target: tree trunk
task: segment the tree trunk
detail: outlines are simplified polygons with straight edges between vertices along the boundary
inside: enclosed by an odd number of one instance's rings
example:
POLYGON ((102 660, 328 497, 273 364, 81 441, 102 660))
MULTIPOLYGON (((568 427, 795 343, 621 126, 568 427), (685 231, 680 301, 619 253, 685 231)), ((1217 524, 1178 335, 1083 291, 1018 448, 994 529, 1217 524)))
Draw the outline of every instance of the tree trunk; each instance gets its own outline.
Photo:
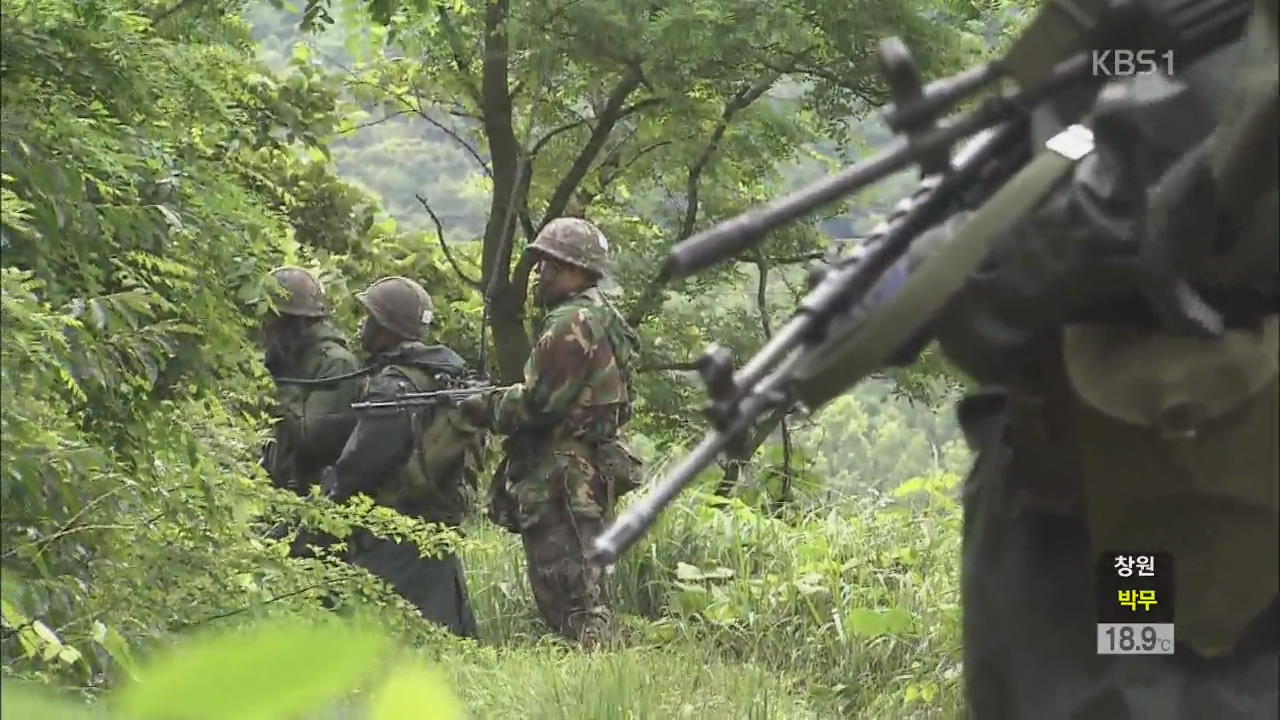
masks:
POLYGON ((531 349, 531 343, 525 327, 525 302, 524 293, 517 293, 509 282, 501 282, 501 288, 491 299, 489 315, 489 325, 493 333, 494 353, 497 364, 497 374, 503 384, 507 384, 521 381, 523 377, 523 368, 531 349))
POLYGON ((523 323, 524 305, 523 286, 518 292, 513 288, 509 273, 515 234, 530 172, 514 133, 512 106, 508 74, 509 44, 505 28, 508 17, 508 0, 495 0, 486 7, 484 53, 481 84, 483 124, 490 151, 493 177, 493 189, 482 249, 482 271, 488 306, 488 322, 492 330, 499 377, 504 384, 520 380, 522 367, 530 349, 530 342, 523 323))

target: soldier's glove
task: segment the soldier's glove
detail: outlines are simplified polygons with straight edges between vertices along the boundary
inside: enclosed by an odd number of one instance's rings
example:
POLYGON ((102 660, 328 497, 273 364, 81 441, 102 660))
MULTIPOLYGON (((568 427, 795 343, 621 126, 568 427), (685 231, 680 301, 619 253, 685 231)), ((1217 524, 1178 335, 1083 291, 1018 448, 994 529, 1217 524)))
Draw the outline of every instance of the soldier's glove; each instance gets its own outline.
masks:
POLYGON ((470 423, 481 428, 489 428, 492 424, 492 415, 490 395, 486 393, 471 395, 459 402, 458 408, 463 417, 470 423))

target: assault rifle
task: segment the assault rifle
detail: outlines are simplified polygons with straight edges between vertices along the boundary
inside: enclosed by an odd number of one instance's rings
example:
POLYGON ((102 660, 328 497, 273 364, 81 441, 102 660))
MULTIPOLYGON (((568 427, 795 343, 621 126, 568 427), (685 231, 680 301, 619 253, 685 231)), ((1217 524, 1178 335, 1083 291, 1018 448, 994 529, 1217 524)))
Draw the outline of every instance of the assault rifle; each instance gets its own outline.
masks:
POLYGON ((395 400, 358 402, 351 405, 351 409, 357 413, 378 412, 384 413, 408 411, 428 407, 455 407, 463 400, 469 397, 503 391, 511 386, 497 386, 489 384, 476 384, 427 392, 404 393, 397 396, 395 400))
MULTIPOLYGON (((661 272, 660 281, 699 273, 748 249, 770 231, 800 219, 814 209, 914 165, 919 169, 923 185, 876 233, 865 254, 836 260, 810 277, 810 291, 793 316, 743 368, 735 372, 727 352, 712 347, 698 364, 711 401, 707 412, 714 429, 651 492, 632 505, 595 541, 591 556, 596 563, 611 564, 650 528, 664 508, 723 452, 734 452, 762 417, 779 417, 797 404, 814 411, 920 340, 918 334, 985 257, 992 240, 1003 235, 1093 148, 1093 137, 1082 115, 1105 78, 1097 72, 1095 51, 1110 48, 1144 48, 1175 52, 1181 65, 1239 36, 1251 10, 1252 0, 1051 0, 1004 57, 925 87, 905 45, 895 37, 881 42, 878 57, 894 104, 882 113, 888 127, 903 138, 874 158, 766 205, 723 222, 674 246, 661 272), (1046 144, 1047 152, 1030 146, 1030 112, 1050 100, 1076 122, 1046 144), (964 210, 973 212, 907 276, 900 277, 908 252, 919 235, 964 210), (947 122, 939 121, 958 104, 999 83, 1013 84, 1014 89, 987 98, 975 109, 947 122), (952 147, 965 138, 971 141, 952 159, 952 147)), ((1181 305, 1172 309, 1193 319, 1197 297, 1181 277, 1169 276, 1181 305)))

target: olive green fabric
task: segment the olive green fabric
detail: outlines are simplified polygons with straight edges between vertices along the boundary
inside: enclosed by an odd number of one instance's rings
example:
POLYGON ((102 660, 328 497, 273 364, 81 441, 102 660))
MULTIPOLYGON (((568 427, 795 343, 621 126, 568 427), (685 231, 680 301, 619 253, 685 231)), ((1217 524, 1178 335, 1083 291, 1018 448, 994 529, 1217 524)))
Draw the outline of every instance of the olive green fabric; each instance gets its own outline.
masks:
POLYGON ((1165 548, 1176 557, 1177 626, 1180 637, 1204 657, 1223 656, 1244 639, 1245 629, 1259 613, 1275 601, 1278 588, 1280 504, 1277 500, 1278 449, 1277 385, 1273 382, 1236 410, 1205 425, 1194 438, 1167 438, 1151 428, 1128 425, 1081 407, 1082 460, 1094 549, 1143 546, 1165 548))
MULTIPOLYGON (((355 424, 349 407, 357 395, 359 379, 351 378, 325 384, 280 383, 277 388, 280 417, 264 463, 274 485, 305 495, 311 486, 319 484, 321 470, 337 460, 355 424)), ((357 370, 359 365, 342 334, 327 321, 317 321, 306 326, 298 352, 287 364, 275 370, 276 376, 312 380, 340 376, 357 370)))
MULTIPOLYGON (((1255 617, 1232 653, 1215 659, 1203 659, 1179 642, 1175 656, 1097 656, 1093 580, 1095 556, 1084 502, 1078 501, 1063 509, 1045 509, 1029 501, 1025 492, 1045 469, 1056 467, 1060 455, 1015 441, 1009 393, 993 387, 962 402, 959 415, 977 459, 964 487, 965 522, 962 571, 965 685, 970 717, 979 720, 1239 720, 1277 717, 1277 621, 1280 615, 1275 601, 1255 617)), ((1260 551, 1237 560, 1265 561, 1260 551)), ((1185 628, 1179 612, 1176 632, 1182 638, 1185 628)), ((1153 510, 1151 526, 1162 516, 1153 510)), ((1167 527, 1177 529, 1176 519, 1170 518, 1167 527)), ((1250 571, 1235 561, 1237 571, 1250 571)))
MULTIPOLYGON (((423 407, 401 413, 362 415, 334 469, 335 500, 342 501, 359 492, 371 496, 377 504, 392 508, 405 515, 454 527, 460 525, 474 497, 475 463, 453 461, 479 451, 471 447, 443 446, 446 441, 461 438, 472 444, 483 443, 483 432, 476 428, 467 429, 456 408, 423 407), (438 423, 451 423, 450 430, 432 430, 438 423)), ((377 538, 362 530, 353 539, 351 561, 378 575, 418 608, 423 617, 462 635, 475 635, 475 624, 469 604, 463 568, 452 553, 420 559, 415 543, 377 538)), ((449 348, 407 341, 371 359, 379 369, 365 380, 359 399, 363 401, 393 401, 398 394, 438 390, 445 376, 461 376, 465 371, 465 362, 449 348)))
MULTIPOLYGON (((1229 87, 1248 70, 1271 71, 1276 61, 1274 43, 1265 57, 1218 54, 1219 69, 1190 67, 1174 76, 1116 79, 1101 95, 1113 114, 1094 126, 1097 147, 1035 210, 999 241, 930 328, 949 358, 985 388, 961 404, 961 420, 977 456, 966 486, 962 574, 965 683, 972 717, 1107 720, 1276 717, 1278 711, 1280 492, 1280 391, 1276 379, 1276 313, 1280 305, 1280 267, 1276 253, 1274 175, 1244 173, 1230 197, 1181 196, 1177 213, 1201 210, 1218 220, 1215 236, 1186 237, 1185 227, 1170 226, 1170 235, 1144 236, 1147 208, 1136 188, 1155 186, 1169 167, 1212 136, 1218 149, 1246 103, 1225 106, 1212 86, 1229 87), (1169 552, 1175 559, 1177 653, 1170 657, 1098 656, 1093 571, 1099 553, 1127 548, 1169 552), (1162 251, 1178 258, 1212 244, 1215 262, 1188 268, 1191 281, 1225 320, 1227 335, 1214 341, 1169 337, 1149 303, 1150 260, 1162 251), (1233 272, 1225 271, 1216 252, 1236 253, 1233 272)), ((1264 106, 1274 99, 1255 89, 1252 101, 1264 106)))
POLYGON ((1175 415, 1194 415, 1184 421, 1218 418, 1249 400, 1280 374, 1280 316, 1273 315, 1260 322, 1257 327, 1228 330, 1222 339, 1200 339, 1095 323, 1068 325, 1064 332, 1064 353, 1067 373, 1076 392, 1087 403, 1109 415, 1130 424, 1158 427, 1181 420, 1175 415))
MULTIPOLYGON (((466 422, 457 408, 424 406, 400 413, 362 415, 335 468, 340 499, 359 492, 370 495, 375 501, 407 515, 455 526, 460 524, 474 497, 477 471, 485 433, 466 422)), ((391 401, 401 394, 437 390, 443 386, 439 376, 461 377, 466 365, 458 355, 445 346, 426 346, 419 342, 407 341, 372 359, 379 369, 364 381, 360 401, 391 401)))
POLYGON ((357 530, 351 542, 352 548, 351 561, 387 582, 402 597, 415 607, 424 618, 442 626, 454 634, 463 637, 478 637, 478 631, 473 612, 471 608, 463 566, 455 554, 446 554, 435 557, 420 557, 417 546, 411 542, 378 538, 363 530, 357 530))

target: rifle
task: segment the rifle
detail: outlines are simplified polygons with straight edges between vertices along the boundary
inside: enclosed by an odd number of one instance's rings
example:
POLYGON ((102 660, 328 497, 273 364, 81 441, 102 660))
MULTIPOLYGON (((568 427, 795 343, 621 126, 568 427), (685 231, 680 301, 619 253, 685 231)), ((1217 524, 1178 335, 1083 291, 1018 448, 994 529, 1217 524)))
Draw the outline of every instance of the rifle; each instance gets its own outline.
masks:
POLYGON ((353 403, 350 408, 357 413, 368 412, 401 412, 428 407, 455 407, 463 400, 471 396, 488 394, 506 390, 511 386, 498 386, 487 384, 474 385, 426 392, 400 393, 395 400, 385 401, 370 401, 353 403))
MULTIPOLYGON (((780 417, 797 404, 813 412, 918 341, 921 331, 984 258, 992 240, 1003 235, 1093 148, 1093 137, 1080 116, 1105 79, 1094 74, 1094 48, 1135 47, 1177 50, 1181 65, 1239 36, 1251 10, 1251 0, 1140 0, 1108 3, 1104 0, 1051 0, 1004 57, 924 87, 908 49, 895 37, 881 42, 878 55, 893 104, 882 113, 887 126, 902 138, 874 158, 763 206, 727 220, 674 246, 663 267, 658 281, 689 276, 727 260, 758 242, 767 232, 800 219, 814 209, 915 164, 923 186, 875 234, 875 241, 862 256, 840 260, 810 276, 810 290, 791 319, 735 374, 728 352, 712 346, 698 363, 711 402, 706 412, 714 429, 649 493, 632 505, 596 539, 590 557, 599 564, 611 564, 650 528, 664 508, 724 451, 733 451, 763 416, 780 417), (1031 111, 1047 100, 1073 98, 1077 123, 1046 142, 1047 152, 1032 152, 1028 129, 1031 111), (958 229, 904 278, 894 278, 919 235, 963 211, 973 211, 958 229), (999 81, 1011 81, 1018 89, 987 98, 976 109, 948 122, 939 122, 944 113, 999 81), (968 137, 971 141, 952 159, 953 145, 968 137)), ((1191 317, 1198 309, 1186 303, 1179 309, 1191 317)))

